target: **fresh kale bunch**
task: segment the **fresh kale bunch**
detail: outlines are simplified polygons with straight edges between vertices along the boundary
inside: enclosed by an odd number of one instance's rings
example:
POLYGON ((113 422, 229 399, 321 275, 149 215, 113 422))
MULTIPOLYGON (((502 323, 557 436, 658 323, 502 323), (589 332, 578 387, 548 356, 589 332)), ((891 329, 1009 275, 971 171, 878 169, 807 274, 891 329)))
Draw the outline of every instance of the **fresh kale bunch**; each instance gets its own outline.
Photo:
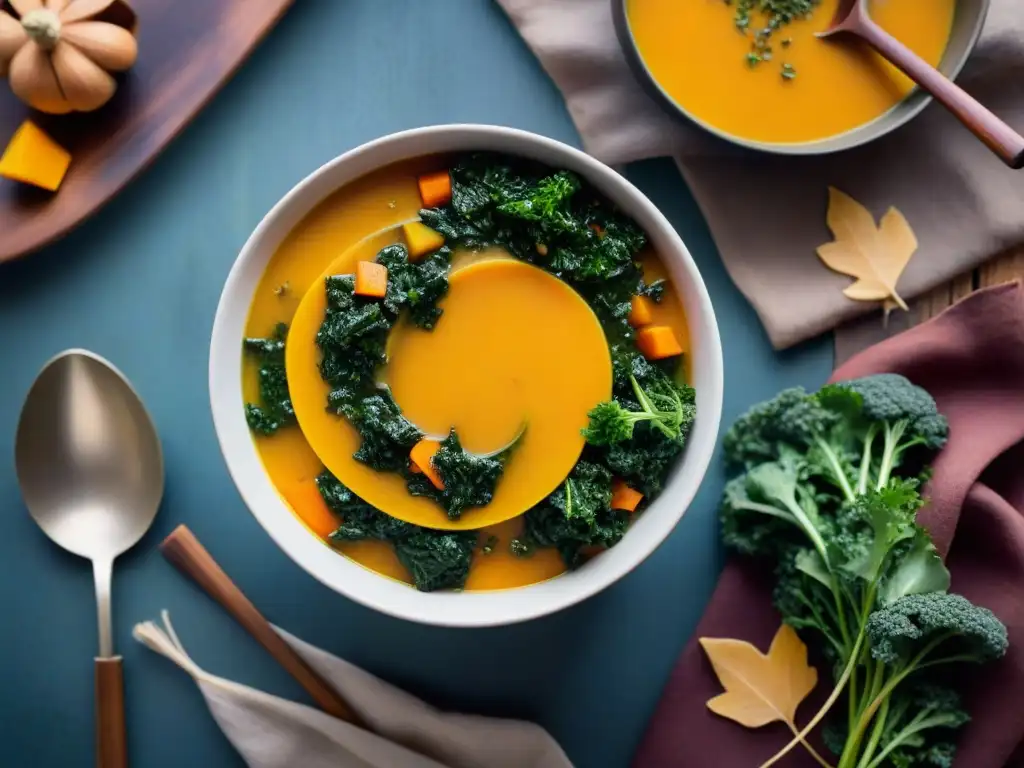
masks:
POLYGON ((392 543, 399 561, 410 571, 416 588, 422 591, 433 591, 443 589, 461 589, 464 585, 470 569, 473 550, 478 538, 475 531, 440 531, 416 526, 394 518, 373 507, 360 498, 325 470, 316 480, 317 487, 326 504, 341 520, 340 527, 329 536, 336 543, 366 540, 377 540, 392 543))
POLYGON ((838 768, 923 765, 950 766, 953 756, 952 731, 968 719, 941 673, 948 663, 989 661, 1005 654, 1008 640, 1005 626, 989 611, 947 591, 951 580, 926 531, 914 521, 924 503, 917 489, 929 474, 928 460, 945 443, 948 427, 930 394, 899 375, 883 374, 824 387, 816 394, 793 388, 750 410, 734 424, 723 441, 728 462, 740 472, 726 486, 721 510, 723 539, 732 549, 776 563, 775 604, 787 623, 819 639, 837 677, 834 691, 807 730, 820 721, 838 699, 846 698, 840 714, 833 713, 829 740, 839 757, 838 768))
POLYGON ((432 458, 432 462, 444 485, 444 489, 439 489, 422 473, 406 473, 407 486, 411 495, 431 498, 446 510, 449 519, 458 520, 466 509, 485 506, 490 503, 505 466, 522 434, 509 446, 495 455, 485 456, 470 453, 464 450, 456 432, 453 427, 432 458))
POLYGON ((266 436, 275 434, 277 430, 295 423, 295 415, 287 384, 284 355, 287 325, 282 323, 277 325, 271 338, 248 338, 244 340, 243 347, 246 352, 256 358, 260 365, 258 373, 260 398, 260 405, 245 403, 245 413, 247 422, 251 430, 266 436))

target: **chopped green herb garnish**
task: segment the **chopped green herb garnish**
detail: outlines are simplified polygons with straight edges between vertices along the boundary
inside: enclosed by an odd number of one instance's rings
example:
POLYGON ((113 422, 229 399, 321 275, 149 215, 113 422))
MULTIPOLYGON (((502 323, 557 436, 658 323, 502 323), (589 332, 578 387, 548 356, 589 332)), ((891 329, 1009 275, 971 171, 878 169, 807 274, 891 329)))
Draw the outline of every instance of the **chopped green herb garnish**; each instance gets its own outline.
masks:
POLYGON ((498 536, 493 535, 489 535, 485 542, 481 548, 482 554, 489 554, 493 553, 499 542, 498 536))
POLYGON ((515 538, 510 541, 509 549, 512 554, 517 557, 524 558, 532 556, 535 548, 533 543, 527 539, 515 538))
POLYGON ((790 80, 796 77, 796 71, 794 67, 790 64, 784 63, 781 69, 781 76, 785 79, 790 80))
MULTIPOLYGON (((802 19, 809 20, 822 0, 739 0, 733 15, 734 26, 744 35, 748 35, 751 24, 751 14, 760 14, 764 19, 764 26, 753 33, 751 41, 751 52, 746 55, 747 64, 752 67, 763 61, 770 61, 772 57, 763 55, 765 51, 771 52, 769 41, 773 34, 794 20, 802 19)), ((781 43, 783 47, 788 47, 792 42, 792 38, 787 37, 781 43)), ((727 6, 733 5, 732 0, 724 0, 727 6)), ((791 80, 794 75, 782 75, 791 80)))

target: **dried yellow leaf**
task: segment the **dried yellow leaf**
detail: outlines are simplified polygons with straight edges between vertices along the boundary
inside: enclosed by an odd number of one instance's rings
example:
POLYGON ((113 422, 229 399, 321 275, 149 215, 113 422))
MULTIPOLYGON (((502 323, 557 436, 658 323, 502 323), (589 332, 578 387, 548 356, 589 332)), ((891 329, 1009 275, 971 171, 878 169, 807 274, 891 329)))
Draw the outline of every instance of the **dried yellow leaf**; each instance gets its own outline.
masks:
MULTIPOLYGON (((817 684, 818 674, 808 663, 806 646, 790 626, 782 624, 776 634, 766 655, 749 643, 735 639, 699 638, 700 643, 725 691, 707 702, 707 707, 717 714, 749 728, 757 728, 775 722, 784 722, 795 735, 799 733, 795 723, 796 709, 817 684)), ((805 741, 804 746, 821 765, 828 765, 805 741)))
POLYGON ((825 265, 837 272, 855 278, 855 282, 844 290, 844 295, 854 300, 871 301, 891 301, 906 311, 908 307, 897 291, 898 280, 918 246, 915 235, 902 213, 895 208, 890 208, 877 226, 871 213, 853 198, 830 186, 827 223, 835 239, 818 247, 817 254, 825 265))

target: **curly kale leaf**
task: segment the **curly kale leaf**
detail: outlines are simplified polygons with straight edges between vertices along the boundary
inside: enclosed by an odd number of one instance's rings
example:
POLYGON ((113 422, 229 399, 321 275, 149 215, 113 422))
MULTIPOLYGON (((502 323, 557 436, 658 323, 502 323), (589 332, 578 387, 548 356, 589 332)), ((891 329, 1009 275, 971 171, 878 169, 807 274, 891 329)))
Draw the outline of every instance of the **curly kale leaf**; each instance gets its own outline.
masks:
POLYGON ((382 311, 380 302, 354 296, 354 279, 351 275, 329 276, 325 282, 327 305, 324 320, 316 336, 316 342, 321 351, 320 374, 332 389, 328 399, 328 408, 334 412, 341 413, 344 406, 352 404, 357 398, 374 387, 376 368, 385 362, 387 336, 393 321, 382 311))
POLYGON ((684 449, 690 428, 696 416, 695 392, 692 387, 679 382, 663 370, 646 362, 633 361, 626 377, 628 389, 614 387, 614 400, 599 405, 591 411, 589 424, 583 433, 589 444, 588 455, 649 497, 659 493, 665 478, 684 449))
POLYGON ((564 483, 543 501, 525 514, 524 540, 538 546, 556 548, 567 567, 575 569, 581 565, 589 548, 607 548, 619 542, 627 529, 630 515, 622 510, 610 510, 612 474, 602 466, 581 460, 564 483))
POLYGON ((317 487, 329 508, 342 519, 339 528, 329 536, 334 543, 368 540, 384 541, 393 545, 398 559, 409 571, 415 585, 420 591, 433 591, 443 589, 461 589, 464 585, 471 565, 473 549, 477 541, 477 533, 470 531, 441 531, 419 527, 394 518, 373 507, 354 494, 330 473, 326 471, 316 478, 317 487))
POLYGON ((267 436, 275 434, 279 429, 295 423, 295 415, 288 388, 284 357, 285 341, 287 334, 287 325, 282 323, 277 325, 271 338, 246 338, 243 343, 244 350, 258 360, 260 366, 258 372, 260 399, 260 404, 245 403, 245 412, 247 423, 252 431, 267 436))
POLYGON ((580 519, 592 524, 596 520, 599 512, 610 509, 612 493, 612 478, 610 472, 602 466, 581 460, 576 465, 566 479, 546 500, 547 504, 561 512, 567 520, 580 519))
POLYGON ((497 155, 482 153, 464 158, 452 168, 452 200, 448 206, 421 212, 422 221, 444 235, 449 243, 477 247, 484 245, 501 245, 518 258, 536 263, 572 284, 593 283, 629 276, 631 292, 637 285, 635 259, 645 243, 644 233, 630 219, 619 212, 570 171, 552 172, 540 165, 497 155))
POLYGON ((478 536, 474 531, 452 531, 444 532, 421 528, 415 532, 395 542, 395 550, 399 560, 412 574, 417 589, 427 592, 443 589, 462 589, 467 578, 478 536))
POLYGON ((598 405, 588 413, 589 423, 582 433, 591 446, 605 446, 632 440, 635 425, 645 422, 671 440, 679 441, 684 438, 696 415, 695 394, 692 388, 675 381, 665 374, 659 372, 658 377, 651 377, 646 389, 641 386, 635 376, 630 376, 632 393, 638 406, 636 410, 625 407, 616 399, 598 405))
POLYGON ((866 630, 871 646, 871 653, 874 658, 888 664, 932 661, 936 659, 953 658, 960 661, 984 662, 1004 656, 1008 646, 1007 629, 990 610, 975 605, 961 595, 939 592, 904 596, 873 612, 868 619, 866 630), (923 651, 926 658, 916 659, 923 651))
POLYGON ((429 330, 433 328, 443 312, 437 304, 447 295, 449 287, 448 276, 451 265, 451 251, 446 245, 417 262, 410 262, 407 249, 402 245, 394 245, 383 248, 377 255, 375 260, 388 269, 387 291, 383 301, 386 310, 395 319, 403 308, 408 309, 411 319, 417 326, 429 330))
POLYGON ((378 471, 400 472, 407 469, 410 449, 424 436, 402 413, 389 389, 381 389, 375 394, 365 397, 354 403, 342 405, 342 412, 361 435, 361 445, 354 455, 355 459, 378 471))
POLYGON ((436 489, 425 476, 420 474, 407 474, 407 485, 411 494, 432 498, 445 509, 449 519, 459 519, 467 509, 485 506, 491 502, 498 483, 503 473, 505 464, 514 449, 515 443, 500 453, 492 456, 480 456, 464 450, 455 430, 453 428, 431 460, 444 485, 443 489, 436 489))

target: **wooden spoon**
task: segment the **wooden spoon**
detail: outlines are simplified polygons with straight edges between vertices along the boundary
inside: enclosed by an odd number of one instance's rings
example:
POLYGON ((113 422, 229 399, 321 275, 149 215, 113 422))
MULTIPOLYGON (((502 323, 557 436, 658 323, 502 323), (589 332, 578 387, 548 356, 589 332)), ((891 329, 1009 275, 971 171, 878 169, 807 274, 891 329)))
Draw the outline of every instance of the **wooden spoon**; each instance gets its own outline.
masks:
POLYGON ((817 36, 824 38, 841 33, 859 36, 941 103, 951 112, 1011 168, 1018 169, 1024 167, 1024 137, 940 72, 887 32, 871 19, 868 10, 868 0, 841 0, 830 27, 817 36))
POLYGON ((367 727, 351 707, 290 647, 220 567, 186 525, 179 525, 159 546, 165 558, 184 574, 190 577, 235 618, 304 688, 322 710, 335 717, 361 727, 367 727))

